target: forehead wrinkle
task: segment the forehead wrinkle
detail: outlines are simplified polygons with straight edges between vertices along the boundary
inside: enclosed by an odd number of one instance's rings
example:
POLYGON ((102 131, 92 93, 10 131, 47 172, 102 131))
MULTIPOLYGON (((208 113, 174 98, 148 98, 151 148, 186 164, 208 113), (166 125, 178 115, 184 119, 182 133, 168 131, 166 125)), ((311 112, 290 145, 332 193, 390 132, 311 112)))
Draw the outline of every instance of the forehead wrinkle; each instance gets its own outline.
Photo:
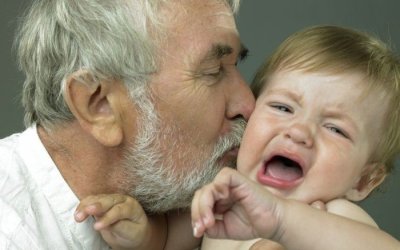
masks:
POLYGON ((268 89, 268 84, 266 88, 266 89, 263 91, 269 95, 279 95, 286 96, 298 103, 301 104, 303 103, 303 95, 299 93, 295 92, 285 88, 276 88, 268 89))

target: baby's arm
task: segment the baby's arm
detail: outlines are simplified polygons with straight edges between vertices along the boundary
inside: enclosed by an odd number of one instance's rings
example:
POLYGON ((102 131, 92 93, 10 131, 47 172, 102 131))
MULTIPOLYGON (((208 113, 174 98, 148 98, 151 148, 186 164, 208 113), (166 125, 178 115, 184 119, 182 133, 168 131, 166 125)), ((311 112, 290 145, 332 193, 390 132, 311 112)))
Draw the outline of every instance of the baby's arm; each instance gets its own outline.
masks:
POLYGON ((99 231, 106 242, 114 249, 124 249, 181 250, 193 249, 200 245, 200 240, 193 237, 191 227, 191 220, 189 212, 171 212, 166 215, 156 215, 147 217, 139 203, 133 198, 127 195, 113 194, 105 194, 103 195, 89 196, 81 201, 76 211, 75 216, 76 221, 80 222, 85 220, 89 216, 95 216, 96 222, 94 225, 94 229, 99 231))
POLYGON ((317 249, 349 249, 353 250, 362 249, 400 249, 400 243, 394 238, 375 227, 316 209, 306 204, 299 202, 278 198, 234 170, 224 169, 217 176, 213 182, 199 190, 196 194, 192 204, 192 220, 195 236, 201 236, 205 232, 212 238, 249 239, 260 237, 277 241, 287 249, 306 249, 310 250, 317 249), (214 213, 224 214, 220 220, 216 220, 214 213))

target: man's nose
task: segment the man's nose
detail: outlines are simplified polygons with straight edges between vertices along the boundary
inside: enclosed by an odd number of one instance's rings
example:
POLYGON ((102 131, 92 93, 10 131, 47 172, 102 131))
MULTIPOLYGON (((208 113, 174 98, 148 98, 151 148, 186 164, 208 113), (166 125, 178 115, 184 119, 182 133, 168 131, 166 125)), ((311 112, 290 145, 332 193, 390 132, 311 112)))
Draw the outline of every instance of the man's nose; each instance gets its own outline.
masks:
POLYGON ((250 89, 249 85, 245 82, 240 73, 237 73, 236 77, 234 82, 226 83, 229 85, 228 90, 226 93, 227 103, 226 116, 230 119, 234 119, 241 116, 247 121, 254 109, 255 105, 255 99, 253 94, 250 89))

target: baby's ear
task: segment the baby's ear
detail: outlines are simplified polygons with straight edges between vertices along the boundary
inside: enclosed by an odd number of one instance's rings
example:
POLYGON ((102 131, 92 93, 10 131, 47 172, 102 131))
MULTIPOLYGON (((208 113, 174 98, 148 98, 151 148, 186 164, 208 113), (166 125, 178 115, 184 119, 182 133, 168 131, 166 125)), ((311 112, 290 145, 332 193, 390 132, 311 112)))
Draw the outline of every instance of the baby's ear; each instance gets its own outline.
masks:
POLYGON ((364 171, 362 175, 354 187, 347 192, 345 196, 348 200, 355 201, 360 201, 364 199, 377 187, 383 182, 387 174, 386 168, 384 164, 380 163, 373 163, 366 166, 364 171))

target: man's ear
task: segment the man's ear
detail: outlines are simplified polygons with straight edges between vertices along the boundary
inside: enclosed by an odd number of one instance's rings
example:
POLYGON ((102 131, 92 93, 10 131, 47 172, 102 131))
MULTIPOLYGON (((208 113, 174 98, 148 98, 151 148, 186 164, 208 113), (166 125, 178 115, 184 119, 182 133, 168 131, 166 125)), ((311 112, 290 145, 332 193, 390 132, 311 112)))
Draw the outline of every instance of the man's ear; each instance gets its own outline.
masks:
POLYGON ((361 177, 354 187, 347 192, 345 196, 348 199, 352 201, 360 201, 364 199, 378 186, 383 182, 387 174, 386 168, 384 164, 380 163, 373 163, 366 166, 361 177))
POLYGON ((81 70, 76 72, 67 79, 65 86, 64 98, 70 110, 83 129, 94 137, 97 141, 105 146, 110 146, 110 147, 119 145, 123 139, 123 131, 120 116, 120 106, 116 102, 120 99, 122 83, 117 81, 105 81, 95 80, 89 72, 84 70, 81 70))

